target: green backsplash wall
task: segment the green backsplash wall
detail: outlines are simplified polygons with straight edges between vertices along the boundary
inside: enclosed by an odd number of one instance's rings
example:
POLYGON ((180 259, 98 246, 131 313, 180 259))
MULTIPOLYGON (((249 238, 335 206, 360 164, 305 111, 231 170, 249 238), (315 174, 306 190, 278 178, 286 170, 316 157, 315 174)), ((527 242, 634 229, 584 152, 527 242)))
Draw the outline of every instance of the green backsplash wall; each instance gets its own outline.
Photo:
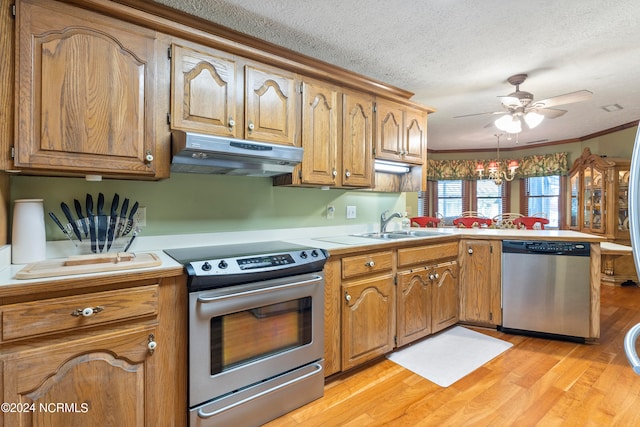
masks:
MULTIPOLYGON (((304 188, 273 187, 270 179, 264 178, 175 173, 169 179, 155 182, 120 180, 104 180, 100 182, 88 182, 80 178, 58 178, 23 176, 15 175, 11 177, 11 200, 27 198, 44 198, 45 212, 53 211, 62 221, 64 217, 60 208, 61 201, 73 207, 73 198, 79 199, 84 207, 85 194, 92 193, 94 200, 94 210, 99 191, 105 194, 105 210, 107 214, 115 192, 120 195, 120 206, 125 196, 131 200, 130 207, 136 200, 147 209, 147 225, 141 233, 146 236, 155 235, 309 227, 332 226, 367 223, 378 223, 381 212, 385 210, 405 211, 405 193, 378 193, 363 191, 304 188), (357 209, 357 219, 346 220, 346 205, 354 205, 357 209), (328 204, 336 207, 334 219, 330 220, 325 217, 328 204)), ((63 240, 64 236, 47 215, 45 221, 48 240, 63 240)))

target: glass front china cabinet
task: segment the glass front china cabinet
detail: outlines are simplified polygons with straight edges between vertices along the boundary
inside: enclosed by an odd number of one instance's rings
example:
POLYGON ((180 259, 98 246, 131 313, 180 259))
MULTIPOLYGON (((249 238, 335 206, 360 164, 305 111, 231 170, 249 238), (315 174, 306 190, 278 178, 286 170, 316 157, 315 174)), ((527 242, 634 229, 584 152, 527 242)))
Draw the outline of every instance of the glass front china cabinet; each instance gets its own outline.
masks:
POLYGON ((598 155, 592 154, 589 148, 585 148, 581 156, 574 163, 569 173, 569 206, 568 225, 570 229, 583 232, 601 235, 614 242, 628 245, 630 242, 628 220, 628 184, 630 165, 629 159, 603 157, 598 155))

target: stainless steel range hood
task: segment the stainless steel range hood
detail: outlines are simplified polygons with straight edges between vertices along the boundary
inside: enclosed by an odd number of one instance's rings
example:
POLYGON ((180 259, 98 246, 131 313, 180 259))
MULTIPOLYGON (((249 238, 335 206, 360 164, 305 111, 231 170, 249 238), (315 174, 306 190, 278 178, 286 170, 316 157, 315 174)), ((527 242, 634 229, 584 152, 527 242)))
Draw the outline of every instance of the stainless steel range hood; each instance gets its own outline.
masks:
POLYGON ((302 162, 303 149, 299 147, 294 147, 275 144, 228 138, 182 131, 172 131, 172 158, 171 171, 178 172, 266 177, 281 175, 292 172, 295 166, 302 162))

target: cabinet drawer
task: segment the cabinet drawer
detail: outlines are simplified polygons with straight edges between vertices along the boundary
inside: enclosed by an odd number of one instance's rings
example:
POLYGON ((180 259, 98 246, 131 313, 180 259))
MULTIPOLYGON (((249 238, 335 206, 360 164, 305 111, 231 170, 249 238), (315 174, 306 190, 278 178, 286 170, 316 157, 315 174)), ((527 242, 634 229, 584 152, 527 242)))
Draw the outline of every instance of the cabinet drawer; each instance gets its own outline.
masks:
POLYGON ((447 243, 435 244, 426 246, 422 246, 398 249, 398 267, 416 264, 432 263, 437 260, 448 258, 454 258, 458 256, 458 242, 449 242, 447 243))
POLYGON ((87 327, 134 318, 157 315, 158 305, 158 285, 151 285, 112 291, 98 292, 81 295, 26 302, 8 305, 1 308, 2 314, 2 340, 5 341, 87 327), (81 313, 87 308, 96 310, 92 313, 81 313))
POLYGON ((365 274, 389 270, 392 268, 392 251, 386 251, 382 252, 377 252, 356 256, 342 258, 342 278, 347 278, 365 274))

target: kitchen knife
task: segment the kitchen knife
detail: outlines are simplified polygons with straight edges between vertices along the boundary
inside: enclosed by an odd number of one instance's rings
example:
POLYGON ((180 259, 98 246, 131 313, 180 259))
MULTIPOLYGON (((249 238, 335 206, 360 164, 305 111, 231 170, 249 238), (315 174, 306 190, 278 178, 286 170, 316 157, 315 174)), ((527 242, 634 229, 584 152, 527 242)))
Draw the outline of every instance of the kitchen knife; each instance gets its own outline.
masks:
POLYGON ((117 212, 119 201, 119 194, 115 193, 112 201, 109 219, 109 225, 107 235, 107 252, 111 247, 114 239, 117 217, 117 212))
POLYGON ((127 218, 126 216, 128 208, 129 203, 129 199, 125 198, 123 202, 123 203, 118 220, 118 225, 116 234, 116 238, 123 236, 123 232, 127 218))
POLYGON ((139 226, 138 228, 137 226, 133 234, 123 251, 123 252, 127 252, 128 250, 131 246, 137 235, 140 230, 139 226))
POLYGON ((96 253, 96 238, 95 221, 93 213, 93 199, 91 195, 87 193, 86 198, 86 207, 88 223, 91 241, 91 249, 93 253, 96 253))
POLYGON ((49 212, 49 215, 51 218, 62 231, 69 240, 77 247, 77 244, 70 235, 66 228, 65 228, 53 212, 49 212))
POLYGON ((69 222, 72 228, 73 232, 80 242, 81 240, 82 242, 82 238, 79 230, 76 224, 72 214, 69 207, 65 202, 61 202, 61 208, 65 216, 69 222))
POLYGON ((79 200, 75 199, 74 200, 74 204, 77 216, 81 223, 83 229, 84 235, 85 238, 89 236, 89 232, 88 228, 87 223, 84 218, 82 208, 79 200))
POLYGON ((131 211, 130 211, 125 229, 123 233, 123 235, 124 235, 128 234, 131 230, 133 226, 133 221, 135 214, 137 211, 139 205, 137 201, 136 201, 132 207, 131 211))
POLYGON ((97 203, 98 227, 97 233, 98 241, 98 245, 97 247, 99 252, 103 251, 105 245, 107 233, 107 217, 104 212, 104 197, 103 193, 99 193, 97 203))

